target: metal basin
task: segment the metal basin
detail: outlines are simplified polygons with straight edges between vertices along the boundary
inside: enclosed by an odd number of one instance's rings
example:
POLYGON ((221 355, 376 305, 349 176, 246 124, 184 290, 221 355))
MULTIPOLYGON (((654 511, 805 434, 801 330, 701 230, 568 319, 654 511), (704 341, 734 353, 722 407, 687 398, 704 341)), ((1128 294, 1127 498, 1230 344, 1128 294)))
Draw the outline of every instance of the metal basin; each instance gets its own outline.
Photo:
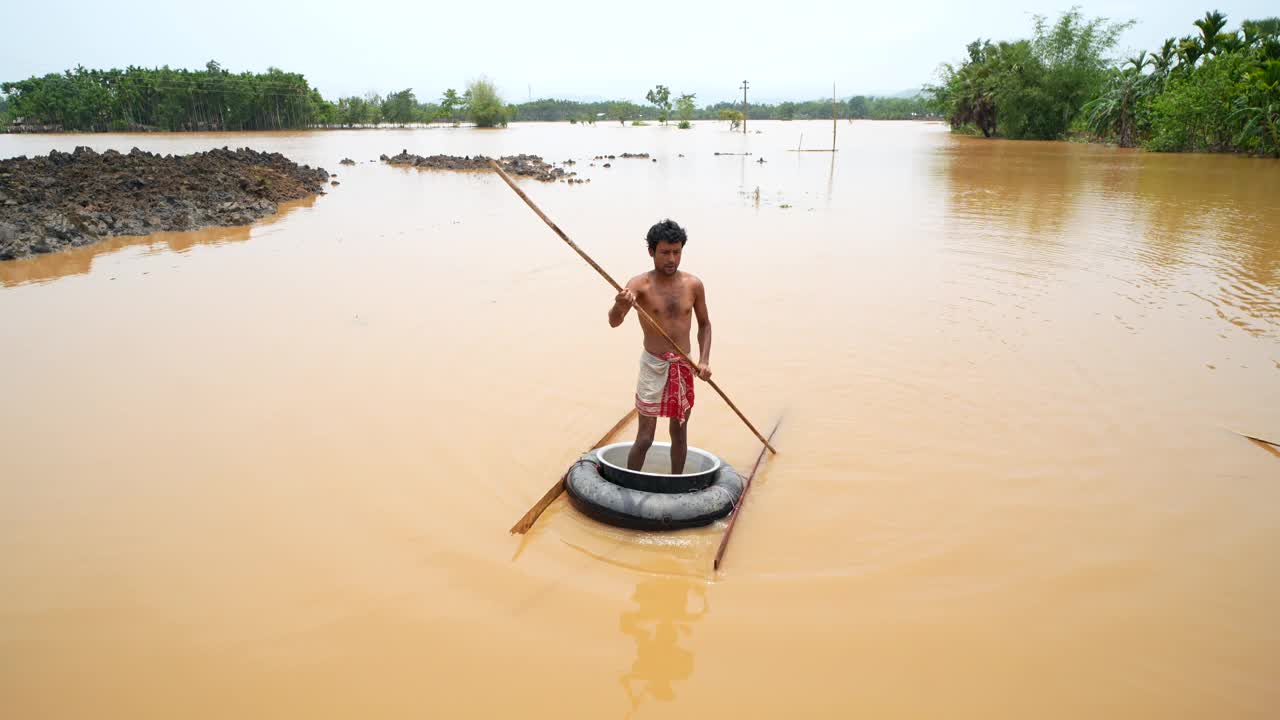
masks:
POLYGON ((698 491, 708 487, 714 482, 721 467, 721 459, 703 449, 688 447, 683 474, 671 475, 670 443, 653 443, 646 456, 644 465, 640 471, 627 470, 627 459, 634 442, 623 442, 605 446, 594 452, 604 479, 623 487, 647 492, 670 493, 682 493, 698 491))

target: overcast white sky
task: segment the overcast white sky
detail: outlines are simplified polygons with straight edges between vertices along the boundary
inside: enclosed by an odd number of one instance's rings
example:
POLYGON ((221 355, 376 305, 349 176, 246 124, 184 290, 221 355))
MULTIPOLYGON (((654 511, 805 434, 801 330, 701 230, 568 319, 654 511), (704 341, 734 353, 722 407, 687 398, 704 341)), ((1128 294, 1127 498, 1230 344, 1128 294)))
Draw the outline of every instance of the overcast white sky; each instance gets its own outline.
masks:
MULTIPOLYGON (((1011 3, 910 0, 871 3, 803 0, 765 4, 655 0, 474 1, 420 2, 221 0, 215 3, 142 0, 108 3, 101 0, 48 0, 41 2, 11 2, 0 14, 0 80, 13 80, 75 67, 171 66, 197 68, 214 58, 230 71, 262 70, 271 65, 303 74, 327 97, 413 88, 420 99, 435 99, 445 87, 460 87, 481 73, 495 80, 509 102, 535 97, 626 98, 641 102, 647 89, 660 82, 679 92, 696 92, 699 105, 742 96, 736 89, 744 78, 751 80, 751 97, 764 100, 817 98, 829 94, 833 80, 839 94, 890 94, 933 81, 939 62, 959 60, 967 43, 976 38, 1010 39, 1029 36, 1033 14, 1058 15, 1071 0, 1026 0, 1011 3)), ((1123 38, 1120 50, 1153 49, 1166 37, 1197 32, 1191 23, 1212 8, 1227 13, 1231 30, 1242 20, 1280 14, 1276 1, 1133 0, 1082 4, 1085 15, 1139 20, 1123 38)))

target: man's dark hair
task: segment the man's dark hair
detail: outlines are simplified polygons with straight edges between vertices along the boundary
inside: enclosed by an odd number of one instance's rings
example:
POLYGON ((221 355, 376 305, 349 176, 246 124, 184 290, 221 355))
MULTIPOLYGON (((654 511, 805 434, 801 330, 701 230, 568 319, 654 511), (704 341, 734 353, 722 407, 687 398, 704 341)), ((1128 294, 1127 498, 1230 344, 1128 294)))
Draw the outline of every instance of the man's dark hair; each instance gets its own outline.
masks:
POLYGON ((661 242, 678 243, 683 246, 687 241, 687 235, 685 230, 672 220, 667 219, 653 225, 649 230, 646 237, 649 252, 655 252, 657 245, 661 242))

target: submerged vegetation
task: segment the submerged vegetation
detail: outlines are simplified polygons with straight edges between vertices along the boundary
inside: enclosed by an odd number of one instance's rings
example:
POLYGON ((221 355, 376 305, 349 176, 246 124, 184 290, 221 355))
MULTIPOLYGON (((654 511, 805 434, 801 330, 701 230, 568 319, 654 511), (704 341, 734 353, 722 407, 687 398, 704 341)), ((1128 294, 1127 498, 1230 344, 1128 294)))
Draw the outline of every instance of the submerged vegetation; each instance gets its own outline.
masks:
POLYGON ((683 94, 676 100, 676 110, 679 120, 678 127, 682 129, 687 129, 691 127, 691 122, 695 113, 695 94, 683 94))
POLYGON ((665 85, 658 84, 646 94, 646 100, 658 110, 660 123, 665 125, 669 119, 671 110, 670 91, 665 85))
POLYGON ((718 111, 718 119, 728 122, 731 130, 735 130, 742 125, 745 115, 740 111, 726 108, 718 111))
POLYGON ((979 39, 968 46, 968 57, 958 66, 943 64, 940 85, 927 89, 937 110, 947 117, 954 129, 1015 139, 1056 139, 1078 137, 1159 151, 1217 151, 1253 153, 1280 157, 1280 19, 1245 20, 1235 32, 1224 32, 1228 17, 1215 11, 1194 22, 1198 33, 1166 40, 1153 54, 1143 52, 1119 62, 1110 57, 1120 33, 1133 23, 1114 23, 1101 18, 1085 20, 1075 7, 1050 26, 1043 17, 1036 17, 1033 39, 994 43, 979 39))

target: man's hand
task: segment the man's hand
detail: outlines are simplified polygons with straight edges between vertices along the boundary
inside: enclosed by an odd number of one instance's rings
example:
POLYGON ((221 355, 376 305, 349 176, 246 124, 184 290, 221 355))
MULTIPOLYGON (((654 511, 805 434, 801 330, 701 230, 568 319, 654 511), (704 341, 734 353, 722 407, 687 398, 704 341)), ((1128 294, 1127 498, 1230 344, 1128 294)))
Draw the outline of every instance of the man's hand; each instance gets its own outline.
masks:
POLYGON ((704 381, 710 381, 712 374, 709 364, 700 362, 696 370, 696 374, 698 378, 704 381))
POLYGON ((635 304, 636 298, 634 291, 628 288, 624 288, 616 295, 614 304, 610 309, 608 316, 610 326, 615 328, 621 325, 633 305, 635 304))

